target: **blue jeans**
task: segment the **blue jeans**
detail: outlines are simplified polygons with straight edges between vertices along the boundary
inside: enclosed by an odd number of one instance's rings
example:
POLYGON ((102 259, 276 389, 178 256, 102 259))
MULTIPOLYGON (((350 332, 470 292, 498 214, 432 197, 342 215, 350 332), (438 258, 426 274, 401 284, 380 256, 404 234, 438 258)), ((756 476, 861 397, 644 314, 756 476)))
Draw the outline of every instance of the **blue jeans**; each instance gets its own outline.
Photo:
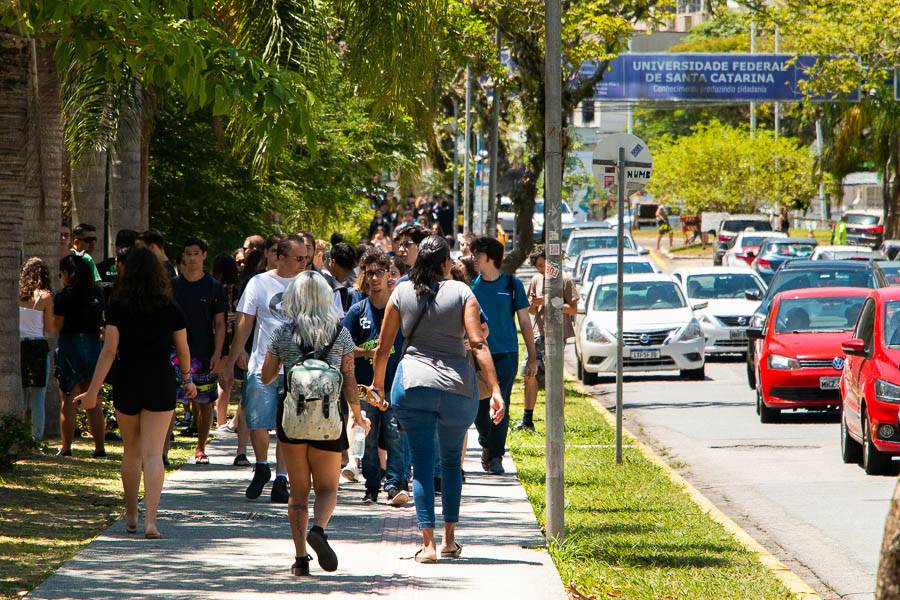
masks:
POLYGON ((365 439, 365 449, 362 461, 362 473, 366 480, 366 489, 375 492, 379 491, 381 482, 381 470, 379 458, 379 439, 383 441, 387 454, 387 465, 385 481, 385 489, 402 487, 403 477, 403 459, 400 435, 395 409, 392 405, 385 413, 365 402, 361 402, 361 407, 366 416, 370 420, 371 428, 365 439))
POLYGON ((413 492, 419 529, 433 529, 435 525, 435 492, 434 488, 435 454, 439 451, 442 475, 442 511, 445 524, 459 522, 459 509, 462 489, 461 468, 462 443, 466 432, 474 420, 478 405, 473 398, 428 387, 403 388, 402 367, 398 371, 392 391, 391 402, 396 408, 398 417, 407 433, 413 464, 413 492), (435 431, 440 444, 435 445, 435 431))
POLYGON ((48 353, 46 359, 46 369, 47 377, 42 387, 24 387, 23 389, 26 406, 30 406, 32 429, 32 433, 33 437, 39 440, 43 439, 45 424, 45 400, 50 369, 50 354, 48 353))
POLYGON ((503 418, 499 424, 493 424, 490 415, 490 399, 481 400, 475 422, 479 435, 479 444, 488 450, 491 458, 501 458, 505 455, 509 421, 509 408, 512 389, 517 372, 518 364, 518 353, 506 353, 502 354, 493 354, 492 357, 505 406, 505 410, 503 418))

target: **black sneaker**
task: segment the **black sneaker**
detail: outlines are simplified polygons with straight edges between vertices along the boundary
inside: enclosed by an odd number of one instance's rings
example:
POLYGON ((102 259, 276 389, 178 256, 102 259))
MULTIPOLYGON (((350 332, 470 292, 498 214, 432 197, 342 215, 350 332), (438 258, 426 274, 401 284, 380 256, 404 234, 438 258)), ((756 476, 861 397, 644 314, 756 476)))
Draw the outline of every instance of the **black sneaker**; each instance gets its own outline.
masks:
POLYGON ((527 422, 523 419, 518 422, 513 428, 514 430, 519 431, 534 433, 535 432, 535 428, 532 422, 527 422))
POLYGON ((505 470, 503 466, 501 457, 491 459, 489 472, 494 475, 500 475, 505 473, 505 470))
POLYGON ((461 479, 462 483, 466 483, 466 475, 465 470, 461 469, 461 479))
POLYGON ((95 450, 90 454, 91 458, 98 459, 106 459, 107 457, 105 450, 100 451, 96 450, 95 450))
POLYGON ((288 482, 286 476, 276 476, 272 486, 270 499, 272 503, 288 503, 289 499, 288 482))
POLYGON ((236 456, 233 462, 233 466, 237 466, 244 467, 251 466, 251 464, 247 457, 245 453, 241 453, 236 456))
POLYGON ((268 464, 257 464, 254 469, 254 477, 246 490, 245 494, 248 499, 255 499, 259 497, 265 484, 268 483, 271 477, 271 470, 268 464))
POLYGON ((435 494, 441 494, 442 492, 442 479, 440 478, 434 478, 434 486, 435 494))
POLYGON ((307 555, 304 557, 295 557, 295 562, 292 566, 291 571, 293 575, 298 576, 307 576, 310 574, 309 569, 309 565, 312 559, 311 555, 307 555))
POLYGON ((409 496, 407 492, 399 488, 393 487, 387 488, 388 503, 392 506, 398 507, 403 506, 409 501, 409 496))
POLYGON ((71 449, 67 450, 65 450, 59 449, 57 453, 56 452, 56 456, 63 457, 71 457, 72 453, 71 449))
POLYGON ((328 538, 323 529, 318 526, 313 526, 307 534, 307 542, 316 553, 318 562, 320 566, 324 571, 331 572, 336 570, 338 566, 338 560, 336 555, 328 543, 328 538))
POLYGON ((120 435, 114 431, 106 431, 104 437, 105 441, 123 441, 120 435))
POLYGON ((485 472, 490 472, 491 459, 489 449, 482 447, 481 454, 481 466, 485 472))
POLYGON ((364 494, 363 501, 366 504, 372 504, 377 502, 378 490, 369 490, 367 489, 364 494))

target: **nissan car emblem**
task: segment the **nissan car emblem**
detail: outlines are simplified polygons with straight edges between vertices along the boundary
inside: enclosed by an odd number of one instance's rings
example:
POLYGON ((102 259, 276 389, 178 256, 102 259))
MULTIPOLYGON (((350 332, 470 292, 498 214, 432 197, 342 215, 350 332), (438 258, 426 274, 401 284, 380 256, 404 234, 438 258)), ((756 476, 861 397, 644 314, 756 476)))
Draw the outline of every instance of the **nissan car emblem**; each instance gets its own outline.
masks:
POLYGON ((645 334, 641 334, 639 339, 642 345, 643 344, 649 344, 650 340, 650 338, 648 334, 644 333, 645 334))

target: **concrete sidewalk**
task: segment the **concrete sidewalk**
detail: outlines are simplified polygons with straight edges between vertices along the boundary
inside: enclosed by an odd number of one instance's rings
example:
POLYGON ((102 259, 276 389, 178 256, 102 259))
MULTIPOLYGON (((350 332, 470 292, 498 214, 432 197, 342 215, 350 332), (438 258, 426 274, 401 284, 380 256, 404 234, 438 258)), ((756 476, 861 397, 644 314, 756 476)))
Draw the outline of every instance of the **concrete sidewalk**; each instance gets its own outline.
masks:
MULTIPOLYGON (((137 597, 262 599, 285 593, 302 593, 305 597, 352 598, 375 594, 387 598, 413 599, 425 592, 429 598, 466 599, 565 600, 566 595, 559 576, 543 546, 544 541, 529 503, 515 475, 512 460, 506 459, 507 476, 493 477, 481 472, 478 449, 470 444, 465 465, 468 481, 464 486, 458 541, 464 546, 462 559, 427 565, 412 561, 419 540, 412 501, 406 508, 362 504, 363 483, 342 483, 337 508, 327 531, 341 565, 335 573, 324 573, 313 560, 309 578, 293 577, 289 571, 294 558, 285 506, 269 503, 269 485, 257 501, 248 501, 243 494, 252 474, 250 469, 231 466, 236 438, 227 435, 210 446, 210 466, 187 465, 167 479, 161 502, 159 526, 163 540, 145 540, 142 535, 128 535, 121 519, 31 593, 30 598, 133 598, 137 597)), ((473 432, 468 436, 472 445, 478 437, 473 432)))

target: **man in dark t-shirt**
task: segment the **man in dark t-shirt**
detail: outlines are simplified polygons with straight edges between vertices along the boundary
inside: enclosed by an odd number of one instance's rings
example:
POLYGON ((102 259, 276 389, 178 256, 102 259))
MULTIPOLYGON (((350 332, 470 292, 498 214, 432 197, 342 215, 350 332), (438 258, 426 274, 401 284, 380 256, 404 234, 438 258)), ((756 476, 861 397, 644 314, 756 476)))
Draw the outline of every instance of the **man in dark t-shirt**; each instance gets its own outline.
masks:
MULTIPOLYGON (((197 397, 193 400, 198 434, 198 444, 195 453, 195 464, 208 464, 205 448, 211 425, 213 407, 218 395, 217 383, 219 366, 225 337, 225 318, 227 310, 227 298, 223 286, 202 269, 207 256, 207 243, 200 239, 194 238, 186 241, 183 247, 182 272, 174 281, 174 297, 185 314, 191 360, 190 368, 193 381, 197 388, 197 397)), ((176 373, 180 376, 181 370, 176 368, 176 373)), ((188 401, 180 395, 183 402, 188 401)))

